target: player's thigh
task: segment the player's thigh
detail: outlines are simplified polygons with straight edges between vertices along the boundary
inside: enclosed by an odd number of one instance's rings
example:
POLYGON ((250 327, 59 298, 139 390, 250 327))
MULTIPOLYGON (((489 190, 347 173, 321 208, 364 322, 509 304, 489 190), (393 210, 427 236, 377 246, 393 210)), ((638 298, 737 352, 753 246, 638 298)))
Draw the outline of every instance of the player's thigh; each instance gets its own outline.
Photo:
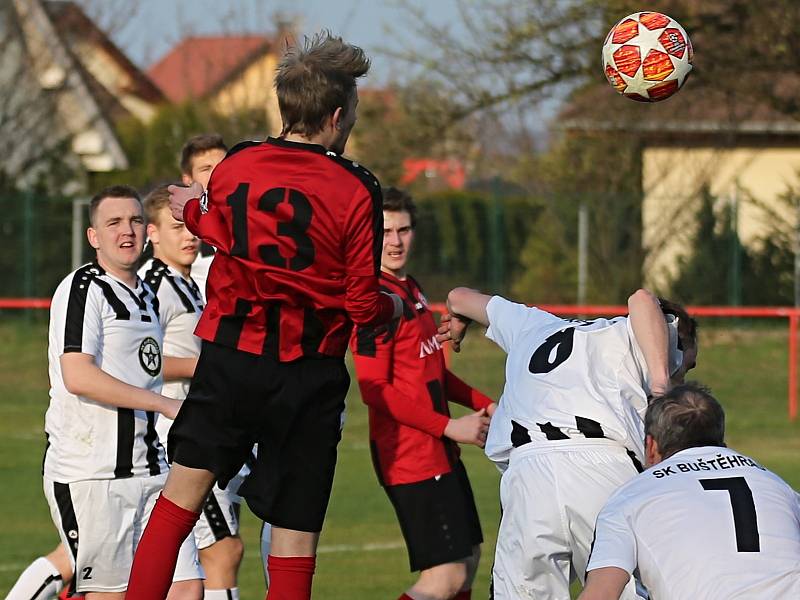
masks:
POLYGON ((512 457, 509 467, 502 476, 500 485, 502 513, 495 553, 493 572, 493 586, 495 598, 544 597, 555 599, 569 599, 570 563, 571 552, 569 534, 563 514, 558 479, 560 467, 558 455, 553 453, 536 453, 528 451, 512 457))
POLYGON ((262 416, 264 389, 273 383, 260 364, 264 358, 212 343, 204 342, 188 395, 169 432, 168 450, 171 460, 186 467, 211 471, 224 487, 247 460, 254 441, 253 425, 262 416))
MULTIPOLYGON (((463 466, 459 461, 451 472, 415 483, 387 486, 385 490, 395 510, 408 551, 410 571, 426 571, 439 566, 454 563, 460 564, 455 570, 467 575, 466 562, 472 558, 475 547, 481 544, 483 540, 481 528, 470 485, 463 466)), ((441 572, 450 572, 446 568, 441 572)))
POLYGON ((341 438, 340 422, 349 383, 349 376, 343 360, 336 358, 318 359, 301 359, 292 363, 282 364, 273 371, 276 378, 282 382, 280 389, 270 393, 264 402, 265 410, 258 424, 263 432, 258 439, 259 452, 251 472, 239 491, 255 514, 276 527, 305 532, 320 532, 330 495, 337 455, 337 446, 341 438))

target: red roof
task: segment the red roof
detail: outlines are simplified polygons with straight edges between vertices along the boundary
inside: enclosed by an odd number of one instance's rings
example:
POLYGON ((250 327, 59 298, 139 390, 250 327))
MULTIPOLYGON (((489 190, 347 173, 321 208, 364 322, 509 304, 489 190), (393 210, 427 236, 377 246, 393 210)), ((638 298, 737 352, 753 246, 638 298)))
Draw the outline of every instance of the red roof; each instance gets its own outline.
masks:
POLYGON ((169 100, 177 104, 191 98, 202 98, 217 88, 233 74, 272 46, 271 40, 263 36, 253 35, 232 36, 189 37, 185 39, 148 70, 148 74, 169 100))

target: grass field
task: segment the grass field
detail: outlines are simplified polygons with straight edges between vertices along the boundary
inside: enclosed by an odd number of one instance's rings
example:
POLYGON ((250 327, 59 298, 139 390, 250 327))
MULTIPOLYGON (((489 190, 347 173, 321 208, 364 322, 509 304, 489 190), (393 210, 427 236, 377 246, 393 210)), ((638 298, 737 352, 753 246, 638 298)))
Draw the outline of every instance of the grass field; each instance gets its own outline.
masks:
MULTIPOLYGON (((41 489, 41 459, 44 446, 43 415, 47 405, 46 326, 40 315, 27 320, 4 313, 0 318, 0 445, 2 537, 0 544, 0 595, 4 596, 22 568, 55 545, 57 539, 41 489)), ((370 461, 367 440, 367 415, 354 384, 348 399, 348 416, 340 452, 334 490, 323 535, 314 586, 314 597, 326 600, 389 599, 397 597, 415 578, 410 574, 399 528, 384 493, 377 485, 370 461)), ((710 385, 727 409, 729 444, 773 469, 796 488, 800 488, 800 423, 788 423, 786 409, 787 361, 785 328, 748 325, 702 329, 699 366, 692 376, 710 385)), ((499 512, 497 488, 498 474, 478 449, 468 447, 463 451, 480 511, 485 537, 484 556, 475 586, 475 598, 486 597, 499 512)), ((454 356, 454 371, 491 395, 498 396, 503 384, 503 354, 474 331, 462 353, 454 356)), ((243 535, 246 553, 241 572, 241 597, 246 600, 263 598, 263 585, 257 549, 259 523, 243 509, 243 535)))

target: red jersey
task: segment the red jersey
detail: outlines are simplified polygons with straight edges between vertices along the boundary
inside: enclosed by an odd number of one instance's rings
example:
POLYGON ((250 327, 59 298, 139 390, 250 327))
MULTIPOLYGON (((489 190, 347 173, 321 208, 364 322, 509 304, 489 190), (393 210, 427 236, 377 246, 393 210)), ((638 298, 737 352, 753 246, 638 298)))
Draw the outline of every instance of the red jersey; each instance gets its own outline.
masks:
POLYGON ((215 169, 205 195, 186 204, 183 215, 188 229, 217 249, 207 282, 207 304, 195 333, 204 339, 251 353, 272 355, 284 362, 316 354, 344 356, 353 323, 373 326, 390 320, 393 310, 392 300, 379 292, 378 277, 382 239, 382 197, 379 183, 368 170, 318 145, 269 138, 264 142, 246 142, 235 147, 215 169))
POLYGON ((450 471, 460 453, 456 443, 442 436, 450 418, 448 401, 454 401, 476 410, 487 407, 491 402, 489 398, 467 385, 446 368, 442 348, 436 339, 437 325, 418 284, 410 276, 404 281, 381 271, 380 278, 382 290, 398 294, 403 301, 403 317, 386 327, 358 327, 351 341, 357 376, 363 400, 369 407, 370 442, 375 469, 382 486, 418 482, 450 471))

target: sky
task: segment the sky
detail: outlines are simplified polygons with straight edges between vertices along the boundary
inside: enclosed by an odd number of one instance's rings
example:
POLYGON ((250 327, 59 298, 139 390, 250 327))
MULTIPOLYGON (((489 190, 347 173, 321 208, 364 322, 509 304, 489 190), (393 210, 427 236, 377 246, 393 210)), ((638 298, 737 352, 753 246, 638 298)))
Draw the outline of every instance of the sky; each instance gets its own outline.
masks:
MULTIPOLYGON (((101 25, 110 30, 115 41, 137 65, 147 69, 187 35, 226 34, 250 32, 267 33, 274 31, 275 14, 298 19, 300 32, 309 33, 325 28, 364 48, 373 59, 373 68, 369 78, 375 83, 386 82, 398 74, 392 62, 378 52, 379 47, 396 47, 398 38, 408 39, 413 28, 413 19, 397 0, 78 0, 101 25)), ((458 22, 457 0, 407 0, 422 7, 427 18, 438 24, 458 22)))

